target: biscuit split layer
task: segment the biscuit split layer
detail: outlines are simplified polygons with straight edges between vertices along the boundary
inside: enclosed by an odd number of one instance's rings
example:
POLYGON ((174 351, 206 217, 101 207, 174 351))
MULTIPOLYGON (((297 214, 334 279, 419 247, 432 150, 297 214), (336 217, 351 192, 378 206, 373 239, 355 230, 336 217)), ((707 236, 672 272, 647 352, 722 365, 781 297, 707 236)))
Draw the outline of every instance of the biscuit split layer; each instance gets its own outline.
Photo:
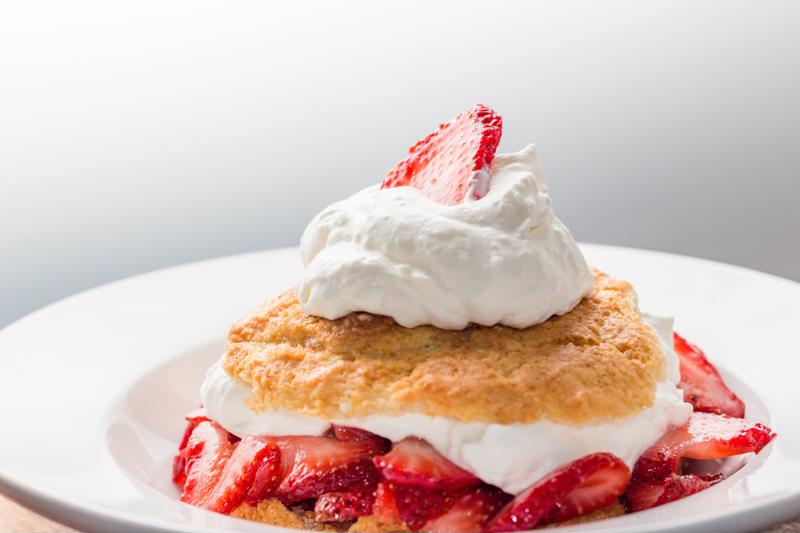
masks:
POLYGON ((525 329, 473 326, 456 332, 428 326, 404 328, 390 318, 358 312, 334 321, 305 314, 293 289, 262 305, 254 314, 231 327, 223 365, 226 372, 251 389, 250 407, 257 412, 279 409, 327 419, 417 413, 468 422, 475 421, 505 424, 547 420, 558 423, 580 424, 630 416, 653 404, 656 384, 665 378, 665 356, 654 330, 641 319, 632 285, 595 271, 595 290, 570 312, 525 329))

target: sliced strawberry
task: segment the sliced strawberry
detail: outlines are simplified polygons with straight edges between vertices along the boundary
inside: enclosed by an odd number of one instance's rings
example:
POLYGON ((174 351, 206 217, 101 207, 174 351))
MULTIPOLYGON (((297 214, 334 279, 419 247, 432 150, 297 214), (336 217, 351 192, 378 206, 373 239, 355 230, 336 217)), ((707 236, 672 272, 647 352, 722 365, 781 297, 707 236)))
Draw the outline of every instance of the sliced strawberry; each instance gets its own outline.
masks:
POLYGON ((553 523, 565 521, 612 505, 624 492, 631 478, 631 471, 624 462, 610 454, 599 454, 594 456, 594 463, 583 467, 590 471, 596 468, 584 481, 564 498, 557 503, 544 519, 542 523, 553 523))
POLYGON ((667 503, 701 491, 713 485, 721 480, 723 476, 704 478, 694 475, 680 475, 674 474, 665 480, 650 483, 634 480, 629 484, 624 497, 625 507, 628 512, 635 512, 667 503))
POLYGON ((562 519, 593 511, 611 504, 623 493, 629 477, 626 466, 619 458, 607 453, 598 453, 585 456, 569 464, 562 466, 535 484, 506 505, 488 525, 486 530, 496 532, 526 530, 532 528, 547 518, 554 519, 562 519), (571 493, 576 493, 575 497, 570 500, 571 493), (604 477, 609 477, 609 482, 604 481, 604 477), (558 507, 559 503, 563 503, 563 508, 558 507))
POLYGON ((182 438, 178 451, 173 460, 173 468, 172 477, 173 481, 182 489, 186 479, 186 472, 187 452, 185 451, 190 437, 195 428, 199 425, 200 422, 209 420, 206 416, 204 408, 200 407, 186 415, 187 425, 182 438))
POLYGON ((488 191, 489 170, 502 134, 502 119, 492 108, 479 104, 464 110, 448 123, 441 124, 437 130, 418 142, 409 149, 409 156, 398 164, 387 175, 382 184, 382 188, 409 186, 417 188, 430 198, 445 205, 455 205, 467 200, 481 199, 488 191))
POLYGON ((361 516, 372 515, 376 495, 375 489, 370 488, 341 492, 332 492, 324 494, 317 499, 314 509, 316 520, 322 522, 342 522, 354 520, 361 516))
POLYGON ((422 526, 421 530, 431 532, 478 532, 483 531, 485 526, 498 510, 510 500, 511 496, 496 488, 488 485, 483 485, 478 487, 466 489, 454 498, 454 504, 442 515, 429 521, 422 526))
POLYGON ((335 438, 345 441, 368 442, 373 448, 376 454, 386 453, 391 448, 391 441, 368 431, 362 429, 333 424, 332 427, 335 438))
POLYGON ((258 466, 244 499, 250 504, 255 505, 274 494, 281 480, 281 458, 280 449, 275 445, 270 443, 267 453, 258 466))
POLYGON ((679 357, 680 365, 681 380, 678 386, 684 391, 684 398, 686 402, 691 403, 695 411, 729 415, 733 417, 742 418, 745 413, 745 403, 726 386, 718 371, 707 359, 704 353, 696 346, 689 343, 675 332, 673 338, 675 351, 679 357))
POLYGON ((398 510, 394 493, 388 483, 382 481, 378 483, 375 493, 376 494, 373 512, 378 518, 380 522, 386 525, 398 525, 403 523, 398 510))
POLYGON ((775 433, 762 424, 718 414, 695 412, 690 417, 686 424, 670 431, 646 451, 638 460, 634 468, 633 477, 642 482, 656 482, 666 479, 679 472, 682 458, 704 460, 719 459, 750 452, 757 453, 775 437, 775 433))
POLYGON ((217 512, 227 514, 243 502, 254 480, 256 474, 264 462, 270 462, 276 470, 279 460, 279 455, 275 446, 255 436, 247 436, 241 440, 228 460, 213 489, 206 496, 196 492, 189 503, 217 512))
POLYGON ((373 444, 367 441, 344 441, 328 437, 297 436, 271 439, 281 449, 281 482, 275 495, 285 503, 293 503, 298 501, 317 497, 325 493, 342 491, 358 488, 375 487, 379 477, 372 461, 375 451, 373 444))
POLYGON ((479 484, 480 480, 471 473, 454 464, 440 454, 429 444, 423 440, 410 437, 396 443, 388 454, 375 457, 375 465, 386 480, 397 485, 412 486, 429 489, 450 490, 479 484))
POLYGON ((224 471, 226 464, 236 448, 228 439, 228 432, 216 423, 209 421, 202 421, 193 430, 184 449, 186 461, 186 479, 181 497, 184 502, 202 506, 213 491, 224 471))
POLYGON ((433 490, 410 486, 402 486, 394 484, 388 484, 383 487, 384 492, 391 492, 390 500, 393 500, 400 521, 413 531, 417 531, 428 522, 444 514, 454 503, 451 493, 447 491, 433 490))

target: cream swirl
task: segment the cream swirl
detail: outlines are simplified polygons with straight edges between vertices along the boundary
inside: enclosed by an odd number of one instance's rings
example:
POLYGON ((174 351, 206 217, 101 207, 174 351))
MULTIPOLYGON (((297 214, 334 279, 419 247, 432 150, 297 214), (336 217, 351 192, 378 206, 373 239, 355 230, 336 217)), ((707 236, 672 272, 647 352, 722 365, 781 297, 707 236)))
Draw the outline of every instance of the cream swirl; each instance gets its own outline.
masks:
POLYGON ((593 288, 593 276, 573 237, 552 210, 550 197, 539 167, 533 144, 518 153, 496 156, 491 169, 491 187, 484 198, 452 206, 437 203, 410 186, 382 190, 374 185, 322 210, 306 228, 301 241, 301 254, 305 269, 298 292, 304 312, 334 320, 357 310, 389 316, 405 328, 428 324, 445 329, 461 329, 472 323, 489 326, 499 324, 523 329, 569 311, 593 288))

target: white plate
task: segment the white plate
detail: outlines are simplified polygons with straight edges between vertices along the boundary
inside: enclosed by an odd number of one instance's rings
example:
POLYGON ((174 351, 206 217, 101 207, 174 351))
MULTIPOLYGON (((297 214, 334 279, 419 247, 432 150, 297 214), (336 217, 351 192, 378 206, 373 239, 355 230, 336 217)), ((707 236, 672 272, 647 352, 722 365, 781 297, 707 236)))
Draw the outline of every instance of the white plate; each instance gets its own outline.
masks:
MULTIPOLYGON (((129 531, 286 531, 203 511, 178 502, 169 478, 171 458, 184 428, 182 415, 198 404, 198 388, 206 368, 220 354, 228 325, 267 298, 297 282, 300 266, 296 249, 285 249, 201 262, 135 277, 85 292, 42 309, 0 332, 0 404, 2 411, 0 442, 0 491, 37 511, 82 530, 129 531)), ((614 275, 631 280, 638 289, 643 310, 676 316, 676 328, 707 351, 748 403, 748 417, 768 422, 779 434, 773 444, 729 479, 695 496, 651 510, 560 531, 747 531, 761 528, 800 515, 800 422, 795 395, 800 368, 796 331, 800 328, 800 284, 741 268, 691 258, 631 249, 584 245, 590 263, 614 275)))

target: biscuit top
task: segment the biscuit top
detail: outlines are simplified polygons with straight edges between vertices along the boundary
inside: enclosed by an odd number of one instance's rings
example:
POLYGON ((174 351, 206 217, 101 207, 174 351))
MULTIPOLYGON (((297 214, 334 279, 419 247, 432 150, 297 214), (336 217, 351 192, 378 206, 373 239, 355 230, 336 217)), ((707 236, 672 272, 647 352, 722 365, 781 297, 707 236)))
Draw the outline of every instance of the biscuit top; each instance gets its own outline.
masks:
POLYGON ((405 328, 386 317, 357 312, 335 321, 304 314, 293 289, 262 305, 253 315, 231 327, 223 365, 228 374, 252 389, 249 407, 258 412, 277 408, 326 419, 351 418, 377 414, 396 415, 411 412, 460 420, 502 423, 531 423, 541 420, 577 424, 629 416, 653 404, 656 384, 666 378, 666 359, 655 331, 640 318, 635 293, 630 284, 595 272, 594 291, 570 312, 525 329, 473 326, 456 332, 428 326, 405 328))

